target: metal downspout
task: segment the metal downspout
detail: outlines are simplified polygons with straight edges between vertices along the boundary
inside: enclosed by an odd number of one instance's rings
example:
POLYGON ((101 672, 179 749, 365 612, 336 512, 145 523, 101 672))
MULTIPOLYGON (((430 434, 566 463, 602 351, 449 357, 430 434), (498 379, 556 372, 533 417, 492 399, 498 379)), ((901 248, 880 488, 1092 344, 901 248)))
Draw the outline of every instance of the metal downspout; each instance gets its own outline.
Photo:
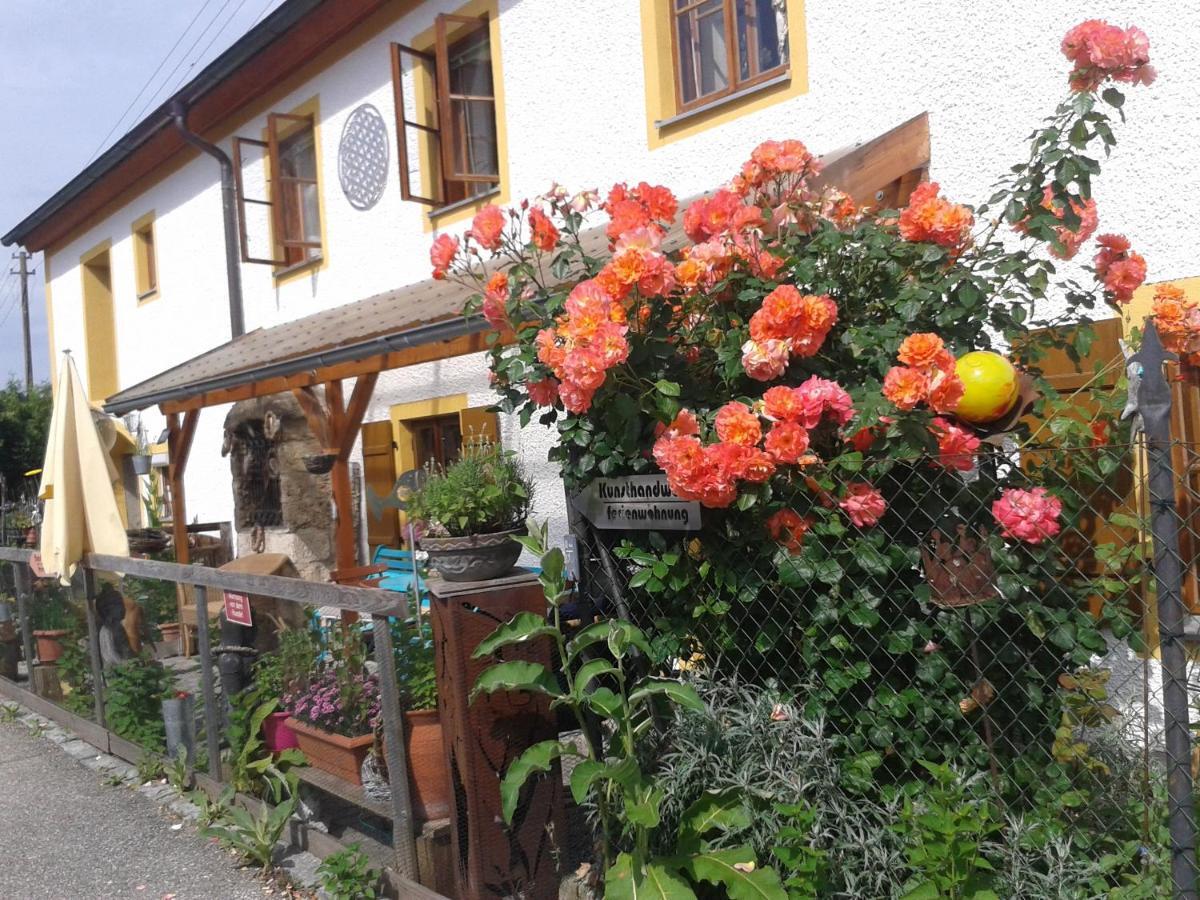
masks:
POLYGON ((175 127, 185 141, 218 161, 221 171, 222 204, 231 332, 231 337, 236 339, 245 333, 244 311, 240 271, 240 247, 237 205, 233 166, 231 159, 221 148, 205 140, 188 128, 186 121, 188 109, 181 100, 174 100, 167 109, 175 127))

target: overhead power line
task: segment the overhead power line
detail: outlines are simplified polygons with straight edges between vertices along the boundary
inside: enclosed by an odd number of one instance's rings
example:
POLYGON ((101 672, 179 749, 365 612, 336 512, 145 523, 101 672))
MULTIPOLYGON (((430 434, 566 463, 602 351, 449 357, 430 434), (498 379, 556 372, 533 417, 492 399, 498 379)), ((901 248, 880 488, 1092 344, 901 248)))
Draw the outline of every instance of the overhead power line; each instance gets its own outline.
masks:
POLYGON ((120 127, 137 102, 166 64, 205 10, 214 0, 204 0, 190 21, 132 99, 119 118, 109 130, 88 159, 88 163, 94 160, 101 151, 107 146, 107 142, 120 127))

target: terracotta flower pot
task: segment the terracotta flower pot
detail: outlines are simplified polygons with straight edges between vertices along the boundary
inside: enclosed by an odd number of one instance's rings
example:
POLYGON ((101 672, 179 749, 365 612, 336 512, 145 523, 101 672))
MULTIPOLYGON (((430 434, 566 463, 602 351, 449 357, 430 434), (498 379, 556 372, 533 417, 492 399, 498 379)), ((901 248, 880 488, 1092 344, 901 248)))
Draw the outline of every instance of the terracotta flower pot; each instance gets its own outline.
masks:
POLYGON ((278 753, 284 750, 299 747, 296 734, 288 725, 289 714, 285 712, 276 712, 270 714, 262 725, 262 732, 264 741, 267 747, 271 752, 278 753))
POLYGON ((442 741, 442 728, 438 709, 406 712, 407 739, 406 745, 409 774, 411 802, 414 815, 419 820, 428 821, 446 818, 450 815, 450 783, 442 741))
POLYGON ((36 630, 32 632, 36 642, 36 652, 39 662, 43 664, 51 664, 56 663, 63 653, 63 647, 61 641, 70 633, 66 630, 57 629, 53 630, 36 630))
POLYGON ((299 748, 305 755, 310 765, 353 784, 361 785, 361 768, 375 738, 371 733, 356 737, 347 737, 327 732, 289 716, 285 723, 295 734, 299 748))

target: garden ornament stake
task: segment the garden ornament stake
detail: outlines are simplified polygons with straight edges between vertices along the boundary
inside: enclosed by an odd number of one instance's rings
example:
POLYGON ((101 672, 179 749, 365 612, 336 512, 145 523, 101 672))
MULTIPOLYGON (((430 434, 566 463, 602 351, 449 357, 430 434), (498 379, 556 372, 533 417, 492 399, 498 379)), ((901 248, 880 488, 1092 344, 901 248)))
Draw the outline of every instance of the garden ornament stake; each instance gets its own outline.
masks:
POLYGON ((1147 321, 1141 349, 1129 361, 1140 365, 1142 373, 1137 395, 1139 413, 1143 423, 1147 459, 1154 555, 1153 566, 1155 580, 1162 673, 1168 782, 1169 825, 1172 841, 1172 877, 1176 898, 1196 899, 1195 823, 1194 818, 1186 672, 1186 651, 1183 642, 1182 566, 1179 545, 1179 518, 1175 500, 1175 479, 1171 455, 1171 391, 1162 366, 1177 357, 1164 349, 1153 321, 1147 321))

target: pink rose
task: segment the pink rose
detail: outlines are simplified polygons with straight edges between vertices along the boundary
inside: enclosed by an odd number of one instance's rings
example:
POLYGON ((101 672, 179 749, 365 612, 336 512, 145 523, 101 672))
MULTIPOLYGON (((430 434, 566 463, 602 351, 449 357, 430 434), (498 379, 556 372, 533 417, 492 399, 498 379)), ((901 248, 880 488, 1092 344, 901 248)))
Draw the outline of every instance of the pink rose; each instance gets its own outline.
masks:
POLYGON ((875 525, 886 510, 886 502, 880 493, 870 485, 864 482, 855 482, 848 486, 846 496, 840 501, 839 506, 846 512, 852 523, 858 527, 865 527, 875 525))
POLYGON ((1000 526, 1003 536, 1036 545, 1056 536, 1061 530, 1061 524, 1058 520, 1062 512, 1062 502, 1041 486, 1030 490, 1016 489, 1005 490, 999 499, 994 502, 992 508, 993 515, 1000 526))

